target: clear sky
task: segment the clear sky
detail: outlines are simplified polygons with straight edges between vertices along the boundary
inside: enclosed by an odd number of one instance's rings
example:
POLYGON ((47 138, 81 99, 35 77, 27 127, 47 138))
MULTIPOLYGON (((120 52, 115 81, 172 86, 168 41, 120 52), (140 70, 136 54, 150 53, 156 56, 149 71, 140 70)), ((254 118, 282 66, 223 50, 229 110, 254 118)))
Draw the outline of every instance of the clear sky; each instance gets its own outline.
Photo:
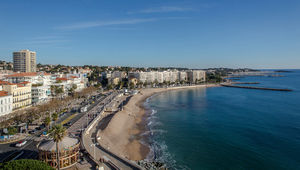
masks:
POLYGON ((300 0, 0 0, 0 60, 12 61, 12 52, 24 49, 29 49, 37 52, 37 59, 39 63, 48 64, 57 64, 80 65, 86 64, 101 65, 144 66, 173 66, 195 68, 222 67, 279 68, 300 68, 300 0))

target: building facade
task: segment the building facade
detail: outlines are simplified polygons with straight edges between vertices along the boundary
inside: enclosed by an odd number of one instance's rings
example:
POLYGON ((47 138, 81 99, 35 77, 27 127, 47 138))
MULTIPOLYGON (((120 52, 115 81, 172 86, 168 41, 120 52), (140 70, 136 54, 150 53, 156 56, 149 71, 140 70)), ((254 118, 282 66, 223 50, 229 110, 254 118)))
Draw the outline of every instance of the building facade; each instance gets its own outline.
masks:
POLYGON ((12 95, 9 95, 8 92, 4 91, 0 91, 0 116, 6 115, 12 112, 12 103, 13 105, 12 101, 13 103, 12 95))
POLYGON ((187 74, 188 82, 193 83, 205 82, 206 80, 206 72, 201 70, 191 70, 187 72, 187 74))
POLYGON ((40 104, 45 102, 49 100, 51 93, 51 74, 40 72, 29 72, 27 73, 18 73, 12 74, 5 76, 7 81, 8 81, 11 83, 20 83, 26 81, 31 83, 32 85, 32 89, 31 87, 32 93, 32 104, 40 104))
POLYGON ((18 83, 18 84, 2 81, 0 83, 2 86, 4 91, 8 92, 9 95, 12 95, 13 101, 12 111, 16 110, 30 106, 31 106, 32 101, 31 90, 31 84, 30 82, 26 82, 18 83))
POLYGON ((14 71, 17 72, 36 72, 36 52, 31 51, 27 50, 22 50, 18 52, 13 52, 13 63, 14 71))
POLYGON ((145 82, 150 83, 177 83, 181 82, 198 83, 205 82, 206 78, 206 74, 205 71, 199 70, 195 70, 181 71, 173 70, 171 71, 165 71, 159 72, 155 71, 143 72, 131 72, 128 74, 128 78, 131 79, 135 78, 136 79, 140 82, 145 83, 145 82))

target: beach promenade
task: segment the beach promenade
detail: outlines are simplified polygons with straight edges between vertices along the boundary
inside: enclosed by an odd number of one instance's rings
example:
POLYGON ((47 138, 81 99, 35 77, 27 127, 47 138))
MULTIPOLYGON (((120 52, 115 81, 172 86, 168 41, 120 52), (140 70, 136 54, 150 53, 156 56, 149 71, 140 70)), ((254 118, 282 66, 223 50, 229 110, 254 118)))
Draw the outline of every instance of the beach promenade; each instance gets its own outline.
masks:
POLYGON ((141 139, 140 134, 144 132, 146 127, 143 123, 143 118, 145 114, 145 111, 143 107, 145 100, 155 94, 171 90, 177 90, 195 88, 217 87, 217 84, 209 85, 183 86, 184 87, 157 88, 141 89, 138 94, 131 96, 122 96, 120 92, 115 92, 112 94, 88 113, 88 115, 98 115, 89 122, 88 125, 82 133, 81 140, 83 147, 93 161, 105 169, 143 169, 137 165, 135 161, 142 160, 148 155, 150 150, 148 146, 141 143, 141 139), (107 109, 113 105, 117 111, 106 112, 107 109), (123 103, 127 103, 121 110, 119 106, 123 106, 123 103))
MULTIPOLYGON (((98 116, 91 122, 82 134, 82 141, 83 145, 86 150, 90 155, 94 161, 101 165, 101 162, 98 160, 103 160, 103 161, 105 165, 104 169, 122 169, 126 170, 133 169, 141 169, 136 165, 128 160, 123 159, 109 151, 109 149, 106 149, 97 143, 96 135, 99 123, 101 122, 102 118, 106 117, 108 115, 104 113, 105 107, 101 107, 97 109, 97 112, 99 112, 98 116)), ((104 106, 106 106, 111 104, 116 101, 114 100, 119 93, 114 93, 111 98, 109 98, 104 101, 103 102, 104 106)))

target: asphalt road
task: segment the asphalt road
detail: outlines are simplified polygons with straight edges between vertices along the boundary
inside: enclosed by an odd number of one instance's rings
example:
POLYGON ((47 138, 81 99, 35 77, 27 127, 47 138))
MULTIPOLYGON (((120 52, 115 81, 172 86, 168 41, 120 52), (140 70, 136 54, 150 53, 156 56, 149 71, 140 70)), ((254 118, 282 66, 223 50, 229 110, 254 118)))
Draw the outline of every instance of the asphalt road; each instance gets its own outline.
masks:
MULTIPOLYGON (((140 168, 128 161, 114 154, 108 150, 97 144, 97 139, 96 133, 97 135, 97 130, 105 127, 112 117, 113 116, 108 116, 93 126, 91 128, 89 132, 90 133, 84 133, 82 137, 83 139, 83 143, 86 148, 85 148, 94 158, 94 159, 98 160, 104 156, 109 159, 112 163, 120 169, 125 170, 139 170, 140 168)), ((104 103, 104 105, 108 105, 116 101, 109 100, 108 101, 104 103)), ((99 111, 98 109, 98 114, 101 113, 102 109, 100 109, 99 111)))
POLYGON ((37 159, 38 157, 38 151, 36 145, 39 143, 33 140, 35 139, 33 138, 29 140, 27 138, 27 143, 22 147, 19 148, 14 145, 18 142, 14 142, 16 143, 3 144, 0 145, 0 162, 4 162, 9 161, 16 157, 18 155, 20 156, 16 159, 37 159))
MULTIPOLYGON (((38 157, 38 151, 37 147, 38 141, 42 138, 38 137, 47 129, 45 128, 36 132, 34 135, 26 137, 24 140, 28 141, 27 142, 24 146, 20 148, 14 146, 18 142, 6 144, 0 144, 0 162, 4 162, 9 161, 13 159, 17 156, 16 160, 17 159, 37 159, 38 157)), ((87 103, 91 103, 93 101, 95 102, 88 107, 88 111, 90 111, 95 106, 101 102, 108 96, 112 93, 109 93, 101 97, 100 94, 98 96, 83 103, 82 103, 81 107, 85 106, 87 103)), ((82 113, 77 113, 77 115, 73 119, 69 121, 72 124, 78 120, 86 114, 86 112, 82 113)), ((59 123, 63 121, 71 115, 76 113, 68 112, 70 113, 65 113, 65 115, 59 118, 60 119, 56 122, 59 123)))

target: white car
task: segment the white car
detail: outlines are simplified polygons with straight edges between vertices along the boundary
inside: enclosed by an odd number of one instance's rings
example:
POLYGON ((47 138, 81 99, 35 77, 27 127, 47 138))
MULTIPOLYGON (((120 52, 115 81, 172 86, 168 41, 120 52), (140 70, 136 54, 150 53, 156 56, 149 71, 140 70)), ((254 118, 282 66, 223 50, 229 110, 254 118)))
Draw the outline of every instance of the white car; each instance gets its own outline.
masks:
POLYGON ((16 145, 16 147, 22 147, 23 146, 28 142, 25 140, 21 141, 19 141, 16 145))

